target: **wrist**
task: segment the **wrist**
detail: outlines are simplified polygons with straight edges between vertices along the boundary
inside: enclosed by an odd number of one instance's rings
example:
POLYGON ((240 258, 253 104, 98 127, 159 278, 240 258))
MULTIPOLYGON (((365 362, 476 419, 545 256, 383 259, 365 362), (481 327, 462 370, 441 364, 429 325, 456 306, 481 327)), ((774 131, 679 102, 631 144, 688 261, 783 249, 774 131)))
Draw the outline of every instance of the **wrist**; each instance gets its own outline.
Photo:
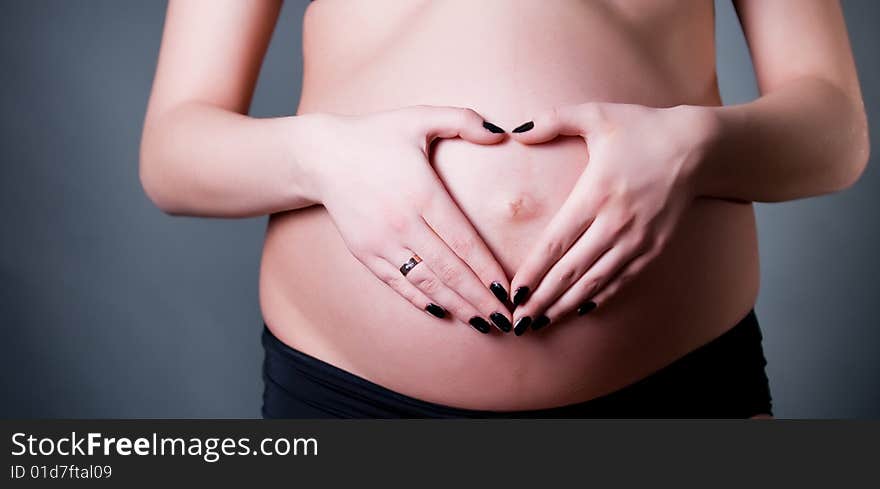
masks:
POLYGON ((681 116, 685 156, 683 173, 687 176, 690 183, 690 189, 695 197, 704 196, 710 193, 711 169, 712 156, 714 149, 720 142, 722 130, 718 107, 706 106, 679 106, 681 116))
POLYGON ((299 201, 306 201, 311 204, 322 204, 324 183, 328 178, 324 175, 331 162, 323 155, 327 148, 326 138, 330 131, 328 127, 332 115, 317 113, 311 113, 302 115, 290 116, 281 118, 281 138, 284 142, 283 147, 284 156, 288 170, 286 177, 287 181, 287 186, 290 190, 292 199, 299 201))

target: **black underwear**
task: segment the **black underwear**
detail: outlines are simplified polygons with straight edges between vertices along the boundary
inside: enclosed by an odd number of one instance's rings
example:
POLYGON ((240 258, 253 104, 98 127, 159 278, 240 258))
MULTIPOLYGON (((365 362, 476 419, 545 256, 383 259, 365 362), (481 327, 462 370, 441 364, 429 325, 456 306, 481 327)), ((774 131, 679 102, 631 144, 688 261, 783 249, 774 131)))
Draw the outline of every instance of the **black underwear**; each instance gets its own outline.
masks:
POLYGON ((265 384, 262 413, 265 418, 604 418, 745 418, 760 414, 771 414, 771 398, 765 368, 766 362, 761 344, 762 336, 754 311, 750 311, 737 325, 720 336, 643 379, 606 395, 579 403, 546 409, 502 412, 461 409, 420 400, 391 390, 292 348, 280 341, 264 326, 262 341, 265 349, 263 376, 265 384))

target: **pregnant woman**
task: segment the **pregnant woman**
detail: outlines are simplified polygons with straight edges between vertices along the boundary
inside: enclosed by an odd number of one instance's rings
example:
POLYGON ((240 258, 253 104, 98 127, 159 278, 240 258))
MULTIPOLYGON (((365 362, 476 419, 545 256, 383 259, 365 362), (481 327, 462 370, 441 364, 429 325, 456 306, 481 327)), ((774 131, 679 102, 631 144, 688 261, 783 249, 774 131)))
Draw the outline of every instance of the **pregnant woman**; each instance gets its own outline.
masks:
POLYGON ((304 64, 301 99, 295 116, 257 119, 247 115, 256 79, 282 4, 279 0, 171 0, 141 147, 141 180, 150 199, 168 214, 223 217, 270 215, 261 264, 260 291, 265 352, 263 416, 271 417, 750 417, 772 415, 760 330, 753 309, 760 279, 753 203, 789 200, 842 190, 857 181, 869 157, 866 117, 840 5, 833 0, 742 0, 734 2, 750 47, 761 96, 750 103, 722 107, 716 76, 713 2, 685 0, 524 0, 370 1, 318 0, 308 6, 303 23, 304 64))

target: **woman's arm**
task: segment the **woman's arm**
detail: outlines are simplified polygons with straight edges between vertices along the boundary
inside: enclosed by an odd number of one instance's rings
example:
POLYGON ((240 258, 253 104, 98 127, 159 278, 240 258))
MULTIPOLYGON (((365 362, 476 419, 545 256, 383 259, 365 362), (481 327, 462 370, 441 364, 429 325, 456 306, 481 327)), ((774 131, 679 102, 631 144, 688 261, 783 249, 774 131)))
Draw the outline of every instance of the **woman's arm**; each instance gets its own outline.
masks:
POLYGON ((736 5, 750 48, 761 96, 755 101, 741 105, 700 109, 709 113, 704 126, 705 154, 698 160, 697 195, 755 201, 783 201, 837 191, 852 185, 860 176, 868 161, 869 141, 866 116, 856 71, 839 2, 824 0, 776 0, 771 2, 759 0, 739 0, 736 5))
POLYGON ((146 193, 158 207, 169 214, 211 217, 249 217, 305 207, 316 203, 307 160, 296 157, 310 138, 313 117, 303 116, 259 119, 246 116, 208 104, 190 102, 170 110, 161 117, 146 123, 141 150, 141 180, 146 193))
POLYGON ((561 135, 585 137, 589 151, 589 163, 572 191, 512 280, 513 291, 532 290, 531 298, 520 292, 515 321, 528 316, 541 325, 575 311, 583 315, 608 302, 627 281, 640 273, 662 252, 692 200, 698 196, 747 201, 773 201, 788 200, 841 190, 857 181, 868 160, 869 147, 866 117, 840 5, 831 0, 740 0, 737 5, 752 53, 762 97, 750 103, 728 107, 681 106, 661 109, 626 104, 592 103, 556 108, 536 117, 530 129, 512 136, 524 144, 538 144, 561 135))
POLYGON ((323 204, 352 254, 381 280, 414 305, 437 317, 451 316, 485 334, 490 331, 489 319, 502 331, 510 331, 510 315, 504 305, 509 283, 500 265, 450 196, 428 161, 428 148, 435 138, 461 138, 476 144, 496 144, 504 138, 497 127, 486 124, 476 112, 462 108, 418 106, 361 116, 320 114, 264 119, 245 116, 267 45, 279 13, 280 0, 171 0, 156 75, 146 118, 141 151, 141 178, 147 194, 161 209, 172 214, 227 217, 255 216, 317 204, 323 204), (425 261, 405 275, 399 268, 416 254, 425 261))
POLYGON ((145 119, 141 147, 140 175, 145 191, 158 207, 171 214, 228 217, 254 216, 311 205, 315 201, 309 186, 307 162, 298 156, 300 148, 310 140, 311 123, 308 117, 253 118, 246 115, 263 58, 281 7, 281 0, 240 1, 236 0, 173 0, 169 3, 157 69, 145 119))

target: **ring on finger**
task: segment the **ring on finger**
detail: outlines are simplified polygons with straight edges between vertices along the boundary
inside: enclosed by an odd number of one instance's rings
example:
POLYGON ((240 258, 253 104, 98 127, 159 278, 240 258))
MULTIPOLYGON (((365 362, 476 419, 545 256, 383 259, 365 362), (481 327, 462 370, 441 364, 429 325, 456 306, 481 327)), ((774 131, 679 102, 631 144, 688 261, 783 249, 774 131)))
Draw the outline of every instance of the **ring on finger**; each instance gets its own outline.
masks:
POLYGON ((402 275, 405 276, 423 260, 415 253, 408 261, 401 265, 399 269, 402 275))

